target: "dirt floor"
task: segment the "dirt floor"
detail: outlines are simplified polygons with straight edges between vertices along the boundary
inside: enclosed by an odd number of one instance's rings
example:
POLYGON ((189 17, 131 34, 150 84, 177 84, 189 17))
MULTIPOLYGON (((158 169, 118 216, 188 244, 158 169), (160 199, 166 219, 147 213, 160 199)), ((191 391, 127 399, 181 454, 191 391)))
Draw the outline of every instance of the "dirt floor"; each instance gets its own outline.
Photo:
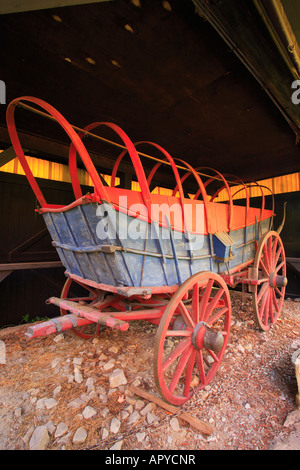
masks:
POLYGON ((0 340, 4 341, 6 350, 6 364, 0 364, 0 450, 24 450, 33 448, 56 449, 188 450, 235 450, 300 449, 300 412, 295 401, 297 386, 294 366, 291 360, 292 353, 300 348, 300 301, 285 300, 282 315, 277 324, 267 333, 258 330, 255 323, 249 294, 231 292, 233 312, 231 332, 228 346, 220 367, 211 384, 197 394, 174 415, 155 405, 148 406, 148 401, 133 394, 129 389, 132 384, 154 395, 159 396, 154 384, 152 360, 156 327, 143 321, 131 322, 129 330, 125 332, 104 329, 97 338, 84 340, 68 332, 28 341, 24 335, 28 325, 0 330, 0 340), (210 435, 203 434, 179 418, 183 412, 187 412, 213 427, 210 435), (127 383, 114 388, 110 388, 110 377, 113 371, 122 369, 127 383))

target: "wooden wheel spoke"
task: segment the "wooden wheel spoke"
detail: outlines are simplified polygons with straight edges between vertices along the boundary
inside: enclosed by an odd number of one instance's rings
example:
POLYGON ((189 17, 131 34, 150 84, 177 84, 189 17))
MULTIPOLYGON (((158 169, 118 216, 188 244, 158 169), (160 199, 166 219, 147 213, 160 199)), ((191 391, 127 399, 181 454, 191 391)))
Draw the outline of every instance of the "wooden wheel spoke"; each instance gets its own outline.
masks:
POLYGON ((189 348, 191 344, 191 340, 189 338, 183 340, 173 349, 171 353, 167 356, 162 365, 162 371, 165 372, 174 362, 177 358, 183 354, 185 350, 189 348))
POLYGON ((281 292, 278 287, 275 287, 275 289, 279 296, 282 297, 284 296, 284 290, 283 288, 281 292))
POLYGON ((192 311, 191 313, 192 317, 196 325, 199 321, 199 297, 199 283, 195 283, 194 287, 193 285, 192 302, 192 311))
POLYGON ((218 363, 220 361, 219 357, 215 354, 215 352, 209 349, 207 349, 207 350, 210 355, 214 360, 214 362, 218 363))
POLYGON ((204 315, 204 321, 208 321, 208 319, 211 314, 216 307, 219 301, 225 292, 223 288, 220 288, 216 294, 210 302, 208 303, 205 314, 204 315))
POLYGON ((185 383, 184 390, 184 395, 187 396, 189 395, 191 381, 192 379, 193 370, 195 362, 196 352, 197 351, 193 348, 188 361, 187 366, 185 383))
POLYGON ((262 311, 262 320, 265 326, 269 325, 268 324, 269 312, 270 292, 268 288, 267 296, 266 297, 266 301, 264 305, 264 307, 262 311))
POLYGON ((271 272, 272 269, 272 238, 271 236, 268 240, 267 246, 268 258, 269 268, 271 272))
POLYGON ((275 307, 276 312, 278 313, 280 312, 279 305, 278 306, 276 295, 274 290, 272 290, 272 297, 273 303, 275 307))
POLYGON ((192 331, 191 329, 188 329, 184 330, 167 330, 166 335, 166 337, 190 337, 192 333, 192 331))
POLYGON ((276 266, 275 259, 276 255, 276 251, 278 243, 278 238, 275 238, 272 252, 272 259, 273 263, 272 264, 271 269, 274 270, 276 266))
POLYGON ((268 287, 268 282, 265 282, 261 287, 261 288, 257 296, 257 302, 259 303, 261 299, 261 298, 265 292, 268 287))
POLYGON ((269 293, 269 316, 271 323, 274 323, 273 306, 273 291, 274 293, 273 288, 269 293))
POLYGON ((261 266, 266 275, 269 277, 270 273, 268 269, 266 267, 262 259, 262 257, 259 261, 259 263, 261 266))
POLYGON ((209 301, 210 296, 214 282, 214 280, 212 279, 210 279, 207 284, 206 288, 200 303, 200 321, 203 321, 206 310, 207 305, 209 301))
POLYGON ((177 385, 186 365, 192 353, 193 348, 191 344, 190 347, 187 349, 182 353, 177 365, 176 369, 169 386, 169 390, 172 394, 173 393, 177 385))
POLYGON ((204 387, 206 384, 206 378, 204 366, 203 357, 202 351, 197 351, 196 354, 196 362, 199 373, 200 380, 204 387))
POLYGON ((263 255, 264 260, 264 264, 266 265, 267 272, 269 276, 270 271, 270 268, 269 257, 266 245, 264 245, 263 249, 264 257, 263 255))
POLYGON ((262 297, 262 301, 261 303, 259 313, 260 311, 260 317, 263 318, 263 316, 265 308, 268 298, 269 290, 268 286, 267 285, 267 288, 262 297))
POLYGON ((276 273, 278 273, 281 268, 285 265, 285 262, 283 261, 276 267, 275 272, 276 273))
POLYGON ((228 312, 228 307, 223 307, 212 315, 211 317, 206 320, 206 322, 210 327, 215 323, 224 315, 228 312))
POLYGON ((189 325, 192 329, 193 328, 195 327, 195 323, 190 314, 190 313, 187 308, 181 300, 179 303, 179 304, 181 308, 182 314, 185 320, 189 325))
POLYGON ((276 255, 274 259, 274 268, 276 267, 279 260, 279 258, 282 252, 282 248, 280 247, 276 254, 276 255))

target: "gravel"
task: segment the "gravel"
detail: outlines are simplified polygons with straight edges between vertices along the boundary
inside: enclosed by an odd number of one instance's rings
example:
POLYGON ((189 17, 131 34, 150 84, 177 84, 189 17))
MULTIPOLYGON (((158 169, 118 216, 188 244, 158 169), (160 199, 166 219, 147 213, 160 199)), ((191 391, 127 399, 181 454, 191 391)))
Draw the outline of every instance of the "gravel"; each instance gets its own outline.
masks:
POLYGON ((291 360, 292 353, 300 347, 300 303, 289 300, 284 301, 283 312, 277 324, 267 333, 258 330, 255 323, 249 294, 231 292, 233 309, 231 331, 228 347, 217 374, 209 385, 195 395, 174 415, 140 397, 135 396, 130 390, 130 385, 135 385, 159 397, 154 384, 152 361, 156 327, 144 321, 131 322, 129 330, 125 332, 103 329, 97 338, 85 340, 73 335, 70 331, 30 341, 25 340, 26 325, 0 330, 0 337, 5 346, 5 357, 0 364, 0 450, 26 450, 32 448, 52 449, 173 450, 229 450, 300 449, 300 412, 295 402, 297 387, 294 366, 291 360), (188 412, 212 426, 214 432, 209 436, 204 436, 179 418, 182 412, 188 412))

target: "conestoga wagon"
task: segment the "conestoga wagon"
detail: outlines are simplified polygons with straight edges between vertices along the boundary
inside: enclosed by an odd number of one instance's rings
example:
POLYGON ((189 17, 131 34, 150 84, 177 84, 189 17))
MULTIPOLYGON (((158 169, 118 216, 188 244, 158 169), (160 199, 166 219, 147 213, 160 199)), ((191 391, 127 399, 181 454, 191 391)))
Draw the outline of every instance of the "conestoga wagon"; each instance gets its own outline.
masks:
POLYGON ((157 387, 164 400, 179 406, 187 401, 193 393, 209 384, 219 368, 228 342, 231 320, 231 304, 228 286, 246 285, 253 298, 253 309, 259 328, 266 331, 275 324, 281 313, 287 280, 284 248, 278 231, 273 230, 274 200, 271 208, 265 208, 264 188, 253 181, 244 181, 232 175, 224 175, 210 168, 193 168, 183 160, 174 160, 166 150, 152 142, 133 143, 118 125, 105 122, 96 122, 82 129, 71 126, 57 110, 42 100, 31 97, 22 97, 11 102, 7 109, 7 127, 17 156, 39 203, 38 211, 43 217, 63 265, 67 279, 60 297, 52 297, 46 301, 60 308, 61 316, 29 327, 26 335, 28 339, 68 329, 86 339, 98 333, 101 325, 125 331, 132 320, 144 320, 158 325, 154 350, 154 376, 157 387), (74 194, 74 202, 66 206, 47 204, 26 160, 16 130, 14 117, 15 107, 22 107, 56 121, 70 138, 69 167, 74 194), (95 131, 107 126, 121 138, 123 151, 116 160, 112 173, 110 186, 105 185, 97 171, 83 142, 85 135, 102 139, 95 131), (175 177, 174 190, 171 196, 150 193, 149 185, 161 164, 169 164, 175 177), (115 185, 119 165, 125 154, 131 158, 139 186, 139 191, 123 189, 115 185), (141 145, 151 146, 161 153, 161 158, 151 157, 156 162, 146 178, 140 156, 149 157, 136 150, 141 145), (93 193, 83 195, 76 168, 79 155, 94 185, 93 193), (250 206, 250 188, 253 184, 261 190, 261 208, 250 206), (197 187, 194 194, 186 196, 182 185, 188 177, 194 178, 197 187), (245 206, 237 205, 234 196, 235 191, 244 191, 245 206), (221 191, 227 191, 227 202, 216 202, 221 191), (219 187, 208 194, 208 186, 215 187, 216 181, 219 187))

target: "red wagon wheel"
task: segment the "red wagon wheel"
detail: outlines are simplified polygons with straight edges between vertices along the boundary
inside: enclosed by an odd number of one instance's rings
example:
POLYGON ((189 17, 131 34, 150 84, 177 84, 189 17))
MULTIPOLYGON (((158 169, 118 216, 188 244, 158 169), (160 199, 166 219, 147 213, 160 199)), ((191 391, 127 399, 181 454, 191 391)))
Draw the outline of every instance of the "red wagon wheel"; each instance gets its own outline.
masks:
POLYGON ((226 283, 219 275, 211 272, 201 272, 192 276, 183 283, 171 299, 161 319, 156 335, 154 353, 154 374, 156 385, 162 396, 167 401, 175 405, 181 405, 189 399, 195 390, 201 389, 210 383, 220 365, 228 341, 231 317, 231 305, 229 293, 226 283))
MULTIPOLYGON (((92 306, 96 302, 98 301, 99 295, 99 291, 88 286, 84 286, 74 281, 70 278, 68 278, 65 283, 62 290, 60 298, 92 306)), ((81 326, 81 327, 70 329, 74 334, 84 339, 88 339, 98 335, 100 326, 99 324, 93 323, 93 324, 81 326)), ((62 316, 71 313, 61 307, 60 312, 62 316)))
POLYGON ((271 326, 276 323, 281 313, 287 283, 286 272, 286 262, 284 246, 278 233, 274 231, 269 231, 260 241, 257 250, 253 267, 257 270, 257 276, 260 283, 257 287, 256 292, 253 293, 253 306, 256 319, 260 328, 265 331, 269 330, 271 326))

